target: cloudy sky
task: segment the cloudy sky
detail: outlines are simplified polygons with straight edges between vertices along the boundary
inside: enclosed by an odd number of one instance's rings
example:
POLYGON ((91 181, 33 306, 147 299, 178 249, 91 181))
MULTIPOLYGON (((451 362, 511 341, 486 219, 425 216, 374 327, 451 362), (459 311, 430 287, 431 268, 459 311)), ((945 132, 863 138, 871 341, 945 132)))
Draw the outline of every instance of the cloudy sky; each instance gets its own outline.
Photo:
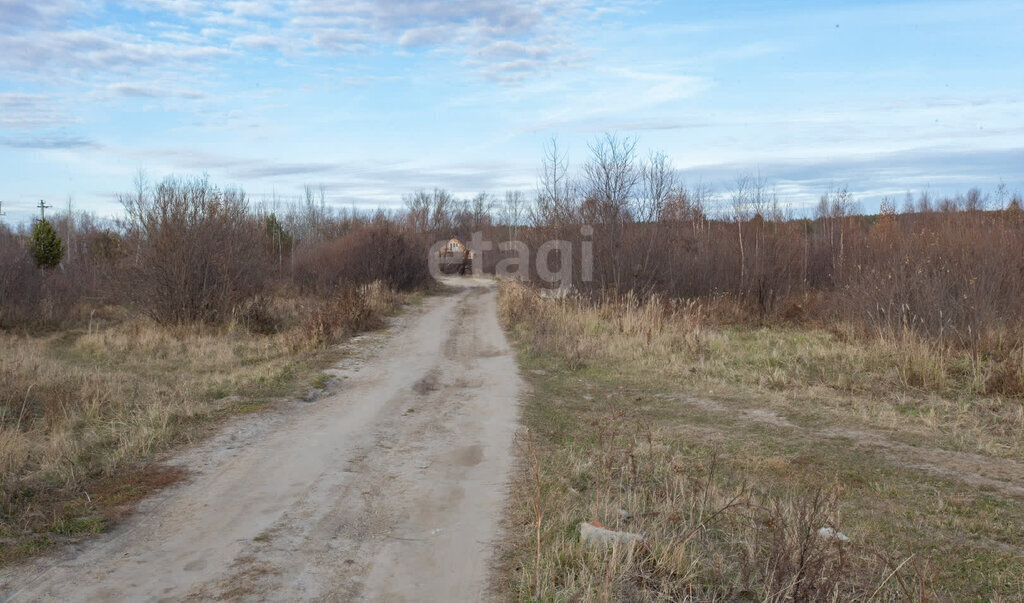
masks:
POLYGON ((1024 2, 926 2, 569 0, 352 0, 220 1, 204 0, 0 0, 0 200, 8 222, 25 219, 39 199, 110 215, 118 210, 112 194, 128 189, 140 168, 153 178, 207 172, 217 184, 242 186, 253 198, 297 196, 304 184, 323 185, 332 204, 397 207, 403 195, 419 188, 445 187, 460 194, 534 189, 544 142, 556 135, 575 163, 585 160, 588 140, 606 131, 639 136, 641 148, 664 150, 689 182, 701 181, 724 193, 739 172, 758 172, 775 186, 784 202, 806 205, 831 186, 848 186, 869 211, 881 195, 926 189, 939 194, 979 186, 990 192, 1000 182, 1024 191, 1024 2))

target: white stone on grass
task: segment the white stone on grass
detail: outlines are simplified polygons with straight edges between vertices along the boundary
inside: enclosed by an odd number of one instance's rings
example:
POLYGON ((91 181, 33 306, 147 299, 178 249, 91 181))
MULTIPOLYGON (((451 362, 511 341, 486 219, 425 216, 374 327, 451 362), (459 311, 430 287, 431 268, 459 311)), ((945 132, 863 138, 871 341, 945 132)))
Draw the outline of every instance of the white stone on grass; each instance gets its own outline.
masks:
POLYGON ((823 527, 818 530, 819 537, 832 540, 836 540, 844 544, 851 542, 849 537, 831 527, 823 527))
POLYGON ((580 525, 580 536, 581 542, 594 545, 602 545, 609 546, 617 543, 624 544, 631 544, 644 545, 645 541, 642 535, 634 533, 610 530, 598 522, 594 521, 592 522, 582 522, 580 525))

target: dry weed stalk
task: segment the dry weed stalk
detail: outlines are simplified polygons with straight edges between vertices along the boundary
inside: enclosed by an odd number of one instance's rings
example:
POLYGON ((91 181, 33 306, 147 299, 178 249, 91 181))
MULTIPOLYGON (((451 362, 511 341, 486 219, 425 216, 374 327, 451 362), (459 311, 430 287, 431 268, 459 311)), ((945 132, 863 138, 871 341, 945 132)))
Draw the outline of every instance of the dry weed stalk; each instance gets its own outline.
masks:
POLYGON ((541 593, 541 575, 540 571, 542 556, 542 528, 544 513, 544 500, 541 480, 542 476, 540 462, 532 431, 527 428, 527 452, 529 456, 532 485, 531 502, 534 515, 535 557, 536 578, 534 589, 535 597, 540 601, 541 593))

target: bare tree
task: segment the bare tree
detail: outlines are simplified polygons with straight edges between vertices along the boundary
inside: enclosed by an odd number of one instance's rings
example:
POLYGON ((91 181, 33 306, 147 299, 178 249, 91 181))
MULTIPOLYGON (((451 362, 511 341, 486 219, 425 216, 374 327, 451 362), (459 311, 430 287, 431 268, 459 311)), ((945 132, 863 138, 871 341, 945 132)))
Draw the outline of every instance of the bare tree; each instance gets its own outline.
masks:
POLYGON ((1005 205, 1008 195, 1008 189, 1004 181, 1000 181, 999 185, 995 188, 995 206, 999 209, 1003 209, 1005 205))
POLYGON ((629 213, 641 175, 636 162, 636 153, 637 139, 632 137, 621 138, 612 134, 606 134, 588 145, 591 152, 591 159, 583 167, 583 171, 587 200, 595 204, 596 216, 603 223, 620 222, 631 217, 629 213))
POLYGON ((763 219, 768 219, 776 202, 774 191, 769 190, 767 179, 758 174, 749 176, 750 207, 752 211, 752 217, 757 217, 763 219))
POLYGON ((472 230, 476 231, 490 224, 491 218, 491 214, 494 209, 496 201, 491 195, 485 192, 478 193, 469 203, 468 207, 472 223, 472 230))
POLYGON ((845 217, 853 214, 856 208, 852 196, 845 186, 837 190, 831 189, 821 197, 816 214, 822 221, 828 237, 831 264, 833 273, 842 266, 845 254, 845 217))
POLYGON ((427 232, 430 227, 430 216, 432 204, 431 196, 426 191, 420 190, 404 198, 404 202, 406 206, 406 218, 409 225, 414 231, 422 233, 427 232))
POLYGON ((648 283, 652 282, 651 275, 651 261, 655 247, 665 235, 663 218, 668 204, 674 197, 685 199, 685 190, 679 195, 676 172, 666 154, 662 152, 651 152, 647 160, 640 167, 640 192, 632 212, 646 243, 639 272, 648 283))
POLYGON ((576 186, 569 175, 569 165, 566 153, 560 149, 557 139, 553 137, 545 146, 537 195, 537 201, 534 210, 534 221, 539 224, 555 225, 570 222, 575 211, 576 186))
MULTIPOLYGON (((585 217, 604 227, 603 237, 609 247, 608 254, 611 260, 611 279, 617 291, 622 286, 624 275, 624 224, 633 219, 631 211, 641 178, 641 170, 637 167, 636 156, 637 139, 632 137, 621 138, 612 134, 606 134, 588 145, 591 152, 590 160, 583 166, 583 174, 586 199, 584 203, 585 217)), ((634 272, 638 272, 642 267, 637 266, 634 272)))
POLYGON ((517 240, 518 231, 527 210, 525 197, 521 191, 508 190, 505 194, 504 200, 501 206, 499 219, 508 229, 508 240, 513 241, 517 240))
POLYGON ((418 232, 450 235, 458 222, 463 229, 469 228, 471 220, 470 214, 465 205, 460 203, 452 194, 443 189, 435 189, 431 192, 420 190, 403 198, 406 206, 406 221, 413 230, 418 232))
POLYGON ((969 189, 964 200, 964 209, 967 211, 983 211, 987 208, 988 202, 988 196, 982 194, 979 188, 975 187, 969 189))
POLYGON ((746 280, 746 266, 743 233, 743 223, 750 217, 750 201, 753 185, 753 178, 748 174, 740 174, 736 179, 731 193, 732 215, 737 225, 737 229, 739 249, 739 284, 741 291, 746 280))
POLYGON ((642 191, 636 205, 635 217, 638 221, 647 222, 654 222, 660 218, 671 195, 676 191, 678 183, 677 175, 668 158, 663 152, 651 152, 647 161, 641 165, 641 175, 642 191))
POLYGON ((902 210, 902 214, 912 214, 916 212, 916 210, 912 193, 908 190, 905 195, 902 210))
POLYGON ((766 216, 777 210, 777 199, 773 191, 768 188, 767 180, 759 175, 748 174, 740 174, 736 179, 731 195, 732 217, 736 220, 739 249, 740 277, 740 290, 744 292, 748 281, 747 252, 747 242, 744 237, 744 222, 753 221, 754 255, 755 271, 759 260, 760 248, 761 225, 766 216))
POLYGON ((702 232, 707 232, 707 216, 708 206, 713 197, 713 192, 711 188, 708 184, 700 182, 695 186, 687 190, 686 193, 689 204, 690 219, 695 238, 702 232))
POLYGON ((920 191, 917 202, 917 209, 918 213, 927 213, 932 211, 932 205, 930 200, 929 193, 927 189, 920 191))
POLYGON ((452 213, 458 200, 445 189, 434 189, 431 199, 431 208, 429 226, 430 230, 435 232, 450 231, 453 227, 452 213))
POLYGON ((856 204, 852 195, 844 185, 833 198, 832 208, 834 217, 839 218, 839 265, 842 266, 844 262, 846 253, 845 242, 845 233, 847 220, 843 219, 856 213, 856 204))

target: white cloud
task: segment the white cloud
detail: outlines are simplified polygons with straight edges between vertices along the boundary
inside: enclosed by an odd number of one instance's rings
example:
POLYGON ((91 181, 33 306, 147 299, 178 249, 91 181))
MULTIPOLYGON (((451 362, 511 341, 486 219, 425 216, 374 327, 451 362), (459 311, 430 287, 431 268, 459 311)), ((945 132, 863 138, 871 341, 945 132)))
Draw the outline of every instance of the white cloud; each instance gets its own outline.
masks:
POLYGON ((526 57, 534 59, 543 59, 551 55, 554 49, 550 46, 532 45, 524 44, 520 42, 509 40, 499 40, 482 47, 476 52, 477 56, 485 58, 505 59, 522 57, 526 57))
POLYGON ((51 135, 37 135, 8 138, 0 138, 0 145, 12 148, 21 149, 56 150, 74 149, 86 147, 93 147, 97 144, 90 139, 82 136, 58 133, 51 135))
POLYGON ((63 112, 57 109, 53 98, 47 95, 16 93, 0 93, 0 129, 21 130, 31 130, 66 125, 70 121, 63 112))
POLYGON ((23 0, 0 0, 0 31, 7 30, 20 30, 52 26, 76 11, 82 9, 81 3, 74 0, 41 0, 34 2, 27 2, 23 0))
POLYGON ((332 29, 321 29, 315 31, 312 38, 315 45, 321 49, 336 53, 349 52, 360 52, 368 49, 374 41, 373 37, 368 33, 356 30, 332 29))
POLYGON ((234 15, 241 17, 274 17, 279 15, 278 9, 270 2, 263 2, 251 0, 236 0, 222 3, 224 7, 230 9, 234 15))
POLYGON ((131 7, 141 10, 158 10, 171 13, 178 15, 194 15, 202 13, 206 9, 207 3, 202 0, 131 0, 125 4, 131 7))
POLYGON ((299 30, 312 29, 314 45, 327 52, 349 52, 396 44, 399 48, 437 50, 462 58, 462 63, 489 79, 507 82, 521 79, 527 74, 566 66, 574 63, 575 25, 596 18, 604 9, 617 7, 624 3, 605 0, 531 0, 509 1, 487 0, 424 1, 416 0, 371 0, 347 3, 324 0, 299 0, 294 6, 294 16, 288 25, 299 30))
POLYGON ((14 35, 0 35, 0 55, 5 56, 3 70, 14 73, 25 79, 41 79, 50 80, 54 77, 92 78, 105 73, 126 73, 137 74, 141 70, 172 67, 195 69, 198 62, 227 56, 231 51, 214 46, 149 40, 138 36, 131 36, 111 28, 91 30, 50 31, 44 36, 33 33, 14 35))
POLYGON ((278 35, 254 34, 247 34, 234 37, 231 42, 231 46, 234 48, 238 47, 261 51, 266 50, 277 50, 283 52, 294 52, 297 48, 296 41, 290 38, 286 38, 278 35))
POLYGON ((154 98, 165 98, 172 97, 188 99, 201 99, 207 96, 203 93, 195 90, 179 89, 170 89, 131 83, 121 82, 109 86, 108 89, 116 95, 127 97, 154 98))
POLYGON ((100 24, 106 6, 93 0, 0 0, 0 55, 5 56, 0 71, 23 80, 62 78, 84 80, 103 73, 136 75, 139 71, 190 72, 242 50, 275 50, 292 57, 308 54, 342 54, 414 50, 439 51, 485 78, 507 83, 577 63, 576 28, 592 25, 592 20, 630 3, 626 0, 294 0, 285 2, 190 0, 130 0, 127 6, 142 13, 146 21, 100 24), (96 17, 94 26, 73 25, 90 19, 72 21, 66 18, 73 14, 96 17))
POLYGON ((561 89, 545 90, 546 106, 540 109, 538 120, 525 125, 522 131, 557 131, 565 129, 581 132, 608 132, 614 123, 676 123, 666 119, 664 115, 678 115, 680 104, 712 86, 714 81, 706 77, 684 74, 651 72, 620 68, 606 68, 591 71, 562 83, 561 89), (656 110, 658 116, 652 118, 649 113, 656 110))
POLYGON ((358 87, 365 86, 380 82, 394 82, 401 81, 402 77, 394 76, 358 75, 345 77, 341 81, 342 85, 358 87))
POLYGON ((454 39, 456 31, 455 27, 448 25, 437 25, 435 26, 425 27, 410 29, 401 34, 398 40, 398 44, 403 47, 426 46, 440 46, 454 39))

